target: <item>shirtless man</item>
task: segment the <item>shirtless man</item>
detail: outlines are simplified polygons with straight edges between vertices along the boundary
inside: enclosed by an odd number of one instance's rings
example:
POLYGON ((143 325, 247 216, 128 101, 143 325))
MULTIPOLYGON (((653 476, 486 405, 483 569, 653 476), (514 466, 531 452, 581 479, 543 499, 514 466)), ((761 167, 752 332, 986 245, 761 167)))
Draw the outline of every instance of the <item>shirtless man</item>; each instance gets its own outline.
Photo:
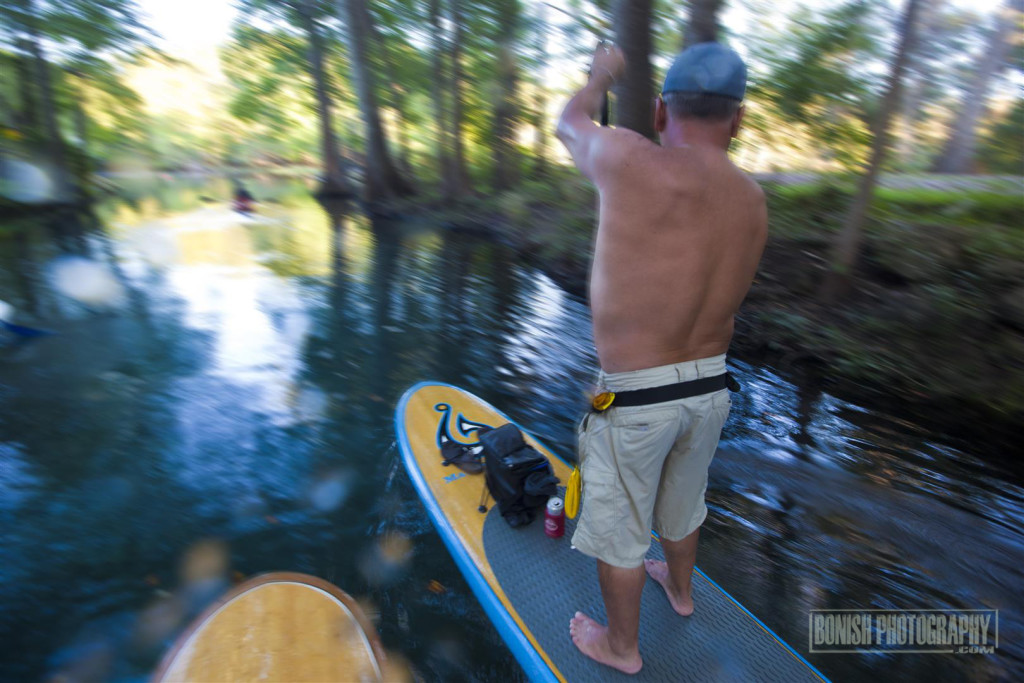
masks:
POLYGON ((588 84, 568 103, 558 124, 557 137, 566 145, 580 171, 596 185, 600 196, 600 217, 590 278, 590 299, 602 390, 616 393, 609 408, 587 414, 578 432, 584 497, 573 547, 597 559, 599 580, 608 618, 606 627, 578 611, 569 626, 572 640, 585 655, 623 672, 636 673, 642 668, 638 639, 640 597, 647 573, 663 586, 674 610, 685 617, 692 613, 691 582, 700 524, 704 521, 707 471, 731 404, 726 386, 725 354, 731 341, 735 314, 750 287, 764 247, 767 230, 766 204, 760 187, 730 162, 726 151, 741 125, 747 68, 735 52, 717 43, 702 43, 680 53, 670 69, 653 115, 661 146, 630 130, 600 127, 593 122, 603 95, 623 73, 625 63, 619 49, 603 44, 595 52, 588 84), (659 533, 667 563, 645 560, 652 526, 659 533))

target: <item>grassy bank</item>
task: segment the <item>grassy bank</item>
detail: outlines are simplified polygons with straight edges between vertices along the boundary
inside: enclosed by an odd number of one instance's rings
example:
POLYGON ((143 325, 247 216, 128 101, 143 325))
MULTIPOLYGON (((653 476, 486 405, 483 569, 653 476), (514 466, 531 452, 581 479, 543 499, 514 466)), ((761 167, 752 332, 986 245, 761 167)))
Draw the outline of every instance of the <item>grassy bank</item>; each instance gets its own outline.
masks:
MULTIPOLYGON (((732 354, 750 360, 760 360, 821 379, 835 394, 885 401, 949 425, 1009 428, 1024 419, 1024 201, 1017 192, 953 192, 931 189, 881 189, 874 204, 853 292, 837 306, 823 307, 816 299, 826 267, 829 250, 853 191, 852 180, 824 184, 789 186, 766 184, 770 213, 770 238, 755 282, 738 318, 732 354)), ((498 197, 472 200, 455 209, 438 210, 434 215, 455 228, 485 231, 512 245, 571 291, 583 294, 592 238, 596 197, 592 189, 576 174, 565 174, 498 197)))

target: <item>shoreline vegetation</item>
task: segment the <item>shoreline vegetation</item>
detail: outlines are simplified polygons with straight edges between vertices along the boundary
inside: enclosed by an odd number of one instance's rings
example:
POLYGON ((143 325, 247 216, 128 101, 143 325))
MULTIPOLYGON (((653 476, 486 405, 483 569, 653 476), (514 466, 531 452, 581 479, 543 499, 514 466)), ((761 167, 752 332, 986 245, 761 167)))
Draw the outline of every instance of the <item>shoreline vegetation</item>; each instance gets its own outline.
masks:
MULTIPOLYGON (((961 186, 952 178, 893 176, 892 186, 879 189, 870 212, 865 246, 847 295, 831 306, 821 303, 817 294, 828 269, 828 254, 856 188, 854 177, 820 176, 815 182, 781 183, 761 178, 769 203, 769 240, 755 281, 737 317, 731 355, 743 361, 764 362, 841 397, 872 402, 898 416, 911 416, 952 436, 974 438, 983 435, 986 443, 1007 443, 1024 418, 1024 203, 1021 178, 963 178, 961 186)), ((585 180, 568 172, 562 178, 526 183, 516 192, 468 200, 453 208, 425 198, 392 204, 389 210, 501 241, 573 294, 585 298, 587 272, 595 223, 595 193, 585 180)))
MULTIPOLYGON (((846 295, 833 304, 822 303, 819 292, 828 272, 829 254, 856 189, 856 175, 778 173, 757 175, 769 203, 769 237, 758 275, 738 315, 730 355, 743 361, 768 364, 802 385, 875 406, 957 437, 979 439, 995 446, 1007 443, 1024 418, 1024 176, 884 175, 870 210, 865 245, 846 295)), ((584 298, 596 218, 594 188, 571 168, 550 166, 541 179, 524 179, 515 190, 492 194, 470 194, 455 203, 427 189, 415 197, 365 205, 365 210, 401 220, 421 221, 502 243, 574 295, 584 298)), ((89 209, 83 206, 6 205, 3 234, 12 234, 43 216, 89 209)), ((309 178, 311 169, 251 169, 229 168, 184 174, 191 177, 309 178)), ((100 178, 101 194, 120 194, 119 181, 140 179, 136 175, 100 178)), ((183 177, 154 171, 153 177, 183 177)))

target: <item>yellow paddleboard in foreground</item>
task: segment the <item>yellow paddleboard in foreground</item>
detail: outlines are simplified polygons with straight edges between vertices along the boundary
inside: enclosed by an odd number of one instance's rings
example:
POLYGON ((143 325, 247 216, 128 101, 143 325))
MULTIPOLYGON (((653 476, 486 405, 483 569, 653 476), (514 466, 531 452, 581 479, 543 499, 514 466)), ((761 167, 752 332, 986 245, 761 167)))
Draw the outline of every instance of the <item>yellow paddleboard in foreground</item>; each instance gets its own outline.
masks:
MULTIPOLYGON (((462 444, 475 444, 480 427, 497 427, 513 421, 481 399, 452 385, 427 382, 411 387, 400 400, 395 417, 396 433, 404 464, 438 532, 490 618, 531 681, 583 683, 593 681, 776 681, 780 683, 825 680, 823 676, 767 627, 699 570, 694 571, 693 591, 696 610, 692 617, 682 618, 672 610, 660 586, 648 580, 641 601, 640 646, 645 665, 639 674, 630 677, 598 664, 579 653, 569 638, 568 623, 577 609, 601 621, 606 621, 594 561, 571 548, 570 541, 577 520, 566 519, 565 537, 554 539, 544 535, 543 511, 526 527, 510 528, 491 501, 485 513, 478 510, 484 485, 484 474, 469 474, 442 464, 441 444, 450 439, 462 444)), ((524 431, 525 440, 547 458, 563 487, 568 483, 574 468, 524 431)), ((663 559, 660 543, 655 539, 647 557, 663 559)))
POLYGON ((364 683, 383 681, 384 652, 374 628, 351 597, 330 583, 309 575, 281 572, 258 576, 235 587, 197 618, 166 655, 153 677, 153 683, 189 682, 279 681, 291 683, 328 681, 364 683))

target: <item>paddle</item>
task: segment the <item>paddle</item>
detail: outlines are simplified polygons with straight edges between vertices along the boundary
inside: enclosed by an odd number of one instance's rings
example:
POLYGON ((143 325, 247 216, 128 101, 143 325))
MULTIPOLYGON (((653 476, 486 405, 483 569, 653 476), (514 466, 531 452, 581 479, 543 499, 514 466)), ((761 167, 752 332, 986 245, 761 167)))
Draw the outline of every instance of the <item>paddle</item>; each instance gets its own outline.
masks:
POLYGON ((10 322, 9 318, 13 317, 14 311, 14 307, 4 301, 0 301, 0 328, 5 330, 16 336, 27 339, 53 335, 55 332, 21 325, 10 322))
POLYGON ((0 319, 0 326, 15 335, 25 338, 31 338, 55 335, 54 332, 11 323, 0 319))

